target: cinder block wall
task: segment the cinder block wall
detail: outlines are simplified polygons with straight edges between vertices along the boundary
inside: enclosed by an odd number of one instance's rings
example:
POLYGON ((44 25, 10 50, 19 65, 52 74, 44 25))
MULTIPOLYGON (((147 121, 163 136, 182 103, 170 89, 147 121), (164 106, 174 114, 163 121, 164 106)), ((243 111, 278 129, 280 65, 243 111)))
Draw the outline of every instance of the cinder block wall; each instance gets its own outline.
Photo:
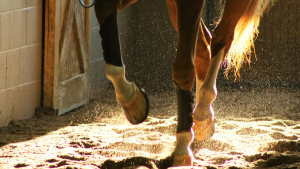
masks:
POLYGON ((1 0, 0 3, 0 126, 6 126, 13 119, 25 119, 33 116, 35 112, 36 108, 40 106, 41 98, 41 79, 42 37, 42 0, 1 0))

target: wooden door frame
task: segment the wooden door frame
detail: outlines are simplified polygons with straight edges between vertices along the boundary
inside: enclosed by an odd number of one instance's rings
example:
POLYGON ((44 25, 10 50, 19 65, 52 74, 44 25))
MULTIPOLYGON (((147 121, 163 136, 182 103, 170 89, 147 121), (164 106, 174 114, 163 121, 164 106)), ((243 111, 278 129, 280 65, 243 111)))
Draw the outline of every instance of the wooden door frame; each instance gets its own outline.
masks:
MULTIPOLYGON (((61 39, 57 38, 55 33, 59 30, 58 25, 56 21, 62 16, 57 16, 56 8, 57 2, 62 0, 44 0, 44 14, 45 18, 44 23, 45 23, 44 28, 44 46, 43 69, 43 77, 42 96, 43 106, 51 109, 58 114, 62 114, 86 103, 81 103, 70 108, 69 108, 63 112, 59 112, 56 107, 55 99, 57 94, 55 90, 58 85, 58 77, 59 79, 58 68, 54 65, 58 65, 59 59, 55 56, 59 54, 59 51, 57 45, 61 39)), ((87 55, 88 59, 86 63, 88 66, 86 73, 87 73, 88 85, 90 84, 89 80, 89 76, 90 70, 89 71, 90 57, 90 50, 91 46, 90 39, 90 33, 89 29, 90 25, 89 13, 89 9, 85 9, 85 36, 87 47, 87 55)), ((75 1, 79 4, 79 0, 70 0, 75 1)), ((85 0, 87 4, 90 0, 85 0)), ((89 94, 89 88, 88 91, 89 94)), ((86 99, 89 100, 89 98, 86 99)))

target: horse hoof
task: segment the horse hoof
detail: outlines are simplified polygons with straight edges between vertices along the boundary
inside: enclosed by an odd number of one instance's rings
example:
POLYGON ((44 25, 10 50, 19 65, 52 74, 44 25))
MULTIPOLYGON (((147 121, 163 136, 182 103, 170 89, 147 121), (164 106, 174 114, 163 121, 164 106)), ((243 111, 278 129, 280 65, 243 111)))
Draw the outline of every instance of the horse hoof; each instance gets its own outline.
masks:
POLYGON ((172 164, 171 165, 172 167, 181 166, 193 166, 193 156, 192 156, 188 154, 184 154, 182 155, 172 155, 171 160, 172 164))
POLYGON ((147 95, 144 90, 145 89, 140 89, 136 87, 135 92, 135 93, 133 97, 128 103, 121 105, 124 111, 126 117, 128 121, 132 124, 139 124, 146 120, 149 112, 149 101, 147 95))
POLYGON ((203 120, 198 120, 194 117, 193 116, 194 126, 192 127, 194 131, 195 140, 200 141, 208 140, 209 139, 213 136, 215 129, 215 119, 210 118, 203 120))

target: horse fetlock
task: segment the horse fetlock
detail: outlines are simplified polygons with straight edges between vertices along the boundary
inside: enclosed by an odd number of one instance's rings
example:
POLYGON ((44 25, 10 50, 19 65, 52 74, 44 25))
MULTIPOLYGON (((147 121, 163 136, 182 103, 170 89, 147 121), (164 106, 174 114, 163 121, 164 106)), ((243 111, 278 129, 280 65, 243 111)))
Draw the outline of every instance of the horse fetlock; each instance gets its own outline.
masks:
POLYGON ((192 127, 194 131, 195 136, 195 140, 200 141, 206 140, 210 138, 211 138, 214 133, 215 128, 214 111, 211 104, 215 99, 217 94, 216 88, 208 87, 207 85, 203 84, 199 90, 199 100, 193 112, 193 118, 194 126, 192 127))
POLYGON ((149 102, 146 93, 142 90, 144 89, 139 89, 134 83, 130 82, 127 81, 125 77, 125 66, 115 66, 110 64, 106 64, 106 74, 108 79, 111 80, 114 86, 116 95, 116 99, 123 109, 126 117, 130 123, 134 124, 138 124, 144 121, 147 117, 149 110, 149 102))
POLYGON ((214 112, 211 106, 212 105, 207 106, 203 106, 200 104, 198 104, 194 110, 193 119, 194 124, 192 128, 194 131, 195 140, 199 141, 203 141, 211 138, 214 133, 215 129, 215 125, 214 112))
POLYGON ((109 80, 113 83, 115 90, 116 94, 116 98, 117 100, 121 105, 129 102, 133 97, 136 90, 136 87, 134 83, 130 82, 127 81, 125 77, 125 66, 115 66, 110 64, 106 64, 106 75, 109 80))
POLYGON ((107 78, 113 82, 116 79, 124 79, 125 77, 125 66, 115 66, 110 64, 106 64, 106 74, 107 78))
POLYGON ((193 120, 194 124, 192 128, 194 131, 195 140, 199 141, 203 141, 211 138, 214 133, 215 129, 215 125, 214 110, 213 110, 211 105, 203 105, 200 103, 195 107, 193 115, 193 120))
POLYGON ((194 138, 193 130, 191 128, 190 131, 186 131, 178 132, 176 134, 176 147, 173 153, 174 155, 185 154, 190 154, 192 152, 190 148, 190 145, 194 138))
POLYGON ((193 154, 191 150, 190 145, 194 139, 194 136, 193 131, 191 128, 190 131, 185 131, 176 133, 176 146, 174 151, 172 155, 174 158, 172 166, 192 166, 193 162, 193 154))

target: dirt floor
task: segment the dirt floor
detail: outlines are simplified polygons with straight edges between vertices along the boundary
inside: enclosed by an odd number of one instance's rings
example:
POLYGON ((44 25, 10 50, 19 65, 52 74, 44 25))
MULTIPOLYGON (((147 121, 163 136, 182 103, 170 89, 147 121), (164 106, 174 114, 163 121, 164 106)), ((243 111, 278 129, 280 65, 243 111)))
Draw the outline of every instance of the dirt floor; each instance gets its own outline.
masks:
MULTIPOLYGON (((149 96, 151 106, 149 118, 141 125, 130 125, 125 119, 120 107, 115 101, 114 92, 110 87, 101 99, 94 101, 63 116, 56 116, 46 109, 42 109, 37 112, 35 117, 26 120, 12 121, 9 126, 0 128, 0 168, 6 169, 13 168, 62 168, 73 169, 78 168, 127 169, 144 168, 163 169, 168 168, 169 156, 175 147, 176 111, 175 97, 174 93, 162 93, 149 96)), ((284 89, 256 88, 248 90, 237 89, 219 91, 217 100, 213 104, 217 117, 216 131, 211 140, 204 142, 193 142, 192 147, 195 158, 193 168, 215 169, 222 168, 255 168, 296 169, 300 167, 300 91, 295 89, 284 89)))

